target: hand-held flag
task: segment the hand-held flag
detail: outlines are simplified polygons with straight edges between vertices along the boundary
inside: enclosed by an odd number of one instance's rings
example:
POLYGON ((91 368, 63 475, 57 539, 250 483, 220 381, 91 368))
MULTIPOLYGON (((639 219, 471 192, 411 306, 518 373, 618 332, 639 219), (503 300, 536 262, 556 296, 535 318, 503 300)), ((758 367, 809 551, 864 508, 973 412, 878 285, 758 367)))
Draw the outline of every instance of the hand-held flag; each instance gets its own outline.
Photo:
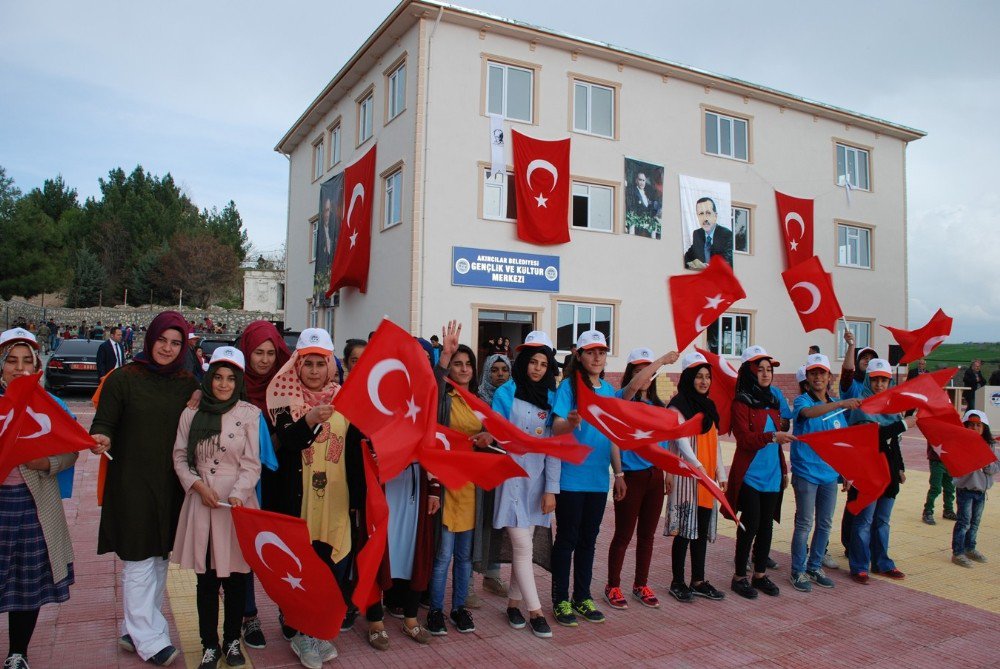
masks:
POLYGON ((800 262, 782 273, 782 277, 791 300, 805 331, 809 332, 819 329, 825 329, 831 332, 836 332, 836 321, 844 316, 836 296, 831 276, 824 269, 818 257, 813 256, 807 260, 800 262))
POLYGON ((953 319, 946 314, 939 308, 926 325, 913 331, 909 331, 888 326, 881 326, 890 331, 896 341, 903 349, 903 355, 898 364, 906 364, 927 357, 930 353, 944 342, 951 333, 953 319))
POLYGON ((917 426, 930 444, 930 448, 939 456, 949 475, 958 478, 987 466, 997 460, 997 456, 987 444, 981 435, 961 425, 957 425, 934 418, 918 418, 917 426))
POLYGON ((955 374, 957 368, 949 368, 919 375, 911 379, 865 399, 859 408, 863 412, 873 414, 882 414, 901 413, 916 409, 920 418, 935 418, 961 427, 961 420, 950 398, 942 388, 955 374))
POLYGON ((720 256, 712 256, 707 268, 695 274, 683 274, 669 277, 668 284, 678 351, 683 351, 697 336, 714 322, 735 302, 746 297, 744 290, 736 278, 730 265, 720 256))
POLYGON ((712 382, 710 386, 708 395, 716 405, 719 415, 719 422, 718 431, 720 435, 728 434, 731 430, 731 407, 735 397, 737 376, 739 372, 723 357, 697 347, 694 349, 706 357, 712 368, 712 382))
POLYGON ((864 423, 855 426, 834 430, 797 435, 796 439, 806 443, 831 467, 859 492, 857 498, 847 504, 848 510, 855 515, 881 496, 891 481, 887 458, 879 451, 879 432, 878 425, 874 423, 864 423))
POLYGON ((362 611, 381 599, 378 578, 378 574, 387 545, 388 517, 389 510, 384 492, 378 479, 377 468, 367 443, 362 441, 362 455, 365 473, 366 485, 365 520, 367 526, 358 530, 368 538, 356 557, 357 582, 352 599, 355 606, 362 611))

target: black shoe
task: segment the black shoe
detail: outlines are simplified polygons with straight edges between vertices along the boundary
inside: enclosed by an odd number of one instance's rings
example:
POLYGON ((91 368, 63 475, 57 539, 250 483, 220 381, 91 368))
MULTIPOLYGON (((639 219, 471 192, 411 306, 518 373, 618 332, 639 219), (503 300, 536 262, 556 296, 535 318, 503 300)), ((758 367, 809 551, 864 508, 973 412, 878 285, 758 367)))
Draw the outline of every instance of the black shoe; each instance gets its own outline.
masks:
POLYGON ((25 656, 20 653, 10 653, 7 657, 3 665, 3 669, 30 669, 25 656))
POLYGON ((149 661, 155 665, 160 666, 169 666, 180 654, 177 648, 171 645, 168 645, 149 658, 149 661))
POLYGON ((442 609, 430 609, 427 615, 425 628, 432 636, 443 636, 448 634, 442 609))
POLYGON ((290 642, 298 633, 298 631, 291 627, 285 624, 285 620, 283 614, 279 611, 278 620, 284 640, 290 642))
POLYGON ((733 579, 731 583, 731 590, 738 594, 738 595, 747 599, 755 599, 759 596, 757 590, 752 586, 746 576, 738 579, 733 579))
POLYGON ((536 637, 543 638, 550 638, 553 636, 552 631, 544 616, 538 616, 530 619, 530 625, 533 633, 536 637))
POLYGON ((341 625, 341 631, 350 631, 358 618, 359 612, 357 608, 351 607, 346 613, 343 621, 341 625))
POLYGON ((765 575, 761 577, 752 579, 751 583, 752 587, 759 591, 760 591, 769 596, 778 596, 780 592, 779 588, 765 575))
POLYGON ((230 667, 240 667, 246 665, 246 659, 242 652, 239 638, 225 643, 224 656, 225 663, 230 667))
POLYGON ((951 510, 945 510, 943 513, 943 519, 955 521, 957 520, 957 516, 955 512, 951 510))
POLYGON ((468 609, 464 607, 460 607, 450 613, 450 619, 460 633, 468 633, 475 632, 476 628, 471 614, 468 609))
POLYGON ((692 590, 684 583, 672 583, 669 589, 669 594, 680 602, 687 603, 693 602, 692 590))
POLYGON ((699 584, 691 587, 691 595, 702 597, 715 601, 719 601, 724 599, 725 595, 712 586, 708 581, 704 581, 699 584))
POLYGON ((775 570, 779 568, 779 564, 774 560, 772 558, 768 557, 766 562, 766 566, 768 570, 775 570))
POLYGON ((524 617, 518 608, 514 607, 508 607, 506 610, 508 622, 510 627, 517 630, 524 629, 527 623, 524 617))
POLYGON ((242 634, 244 643, 251 648, 258 649, 262 649, 266 647, 266 641, 263 634, 259 618, 255 615, 244 620, 242 626, 242 634))
POLYGON ((221 650, 219 646, 215 646, 213 647, 205 647, 203 651, 203 655, 200 663, 198 669, 216 669, 218 665, 221 655, 221 650))
POLYGON ((385 608, 389 615, 398 619, 404 619, 404 611, 403 607, 399 606, 389 606, 385 608))
POLYGON ((118 646, 124 650, 128 652, 135 653, 136 651, 134 644, 130 635, 126 634, 119 637, 118 642, 118 646))

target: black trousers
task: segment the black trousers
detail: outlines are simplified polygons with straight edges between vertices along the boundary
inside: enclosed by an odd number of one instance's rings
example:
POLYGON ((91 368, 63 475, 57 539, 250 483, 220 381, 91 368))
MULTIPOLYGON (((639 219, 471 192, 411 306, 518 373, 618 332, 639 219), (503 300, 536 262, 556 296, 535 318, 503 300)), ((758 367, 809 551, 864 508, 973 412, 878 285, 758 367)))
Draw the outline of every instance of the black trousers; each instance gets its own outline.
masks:
MULTIPOLYGON (((353 551, 338 563, 332 562, 332 547, 324 542, 313 541, 312 545, 316 553, 330 569, 337 582, 349 611, 354 608, 352 601, 355 583, 353 578, 354 564, 356 555, 353 551)), ((366 612, 366 621, 375 622, 383 620, 383 612, 381 603, 375 603, 366 612)))
POLYGON ((584 492, 568 491, 557 494, 556 519, 556 534, 551 554, 552 594, 553 605, 569 599, 570 567, 573 572, 573 602, 580 602, 592 598, 591 587, 596 542, 608 497, 606 492, 584 492))
POLYGON ((709 527, 711 520, 712 509, 699 506, 697 510, 698 535, 696 539, 690 540, 679 535, 675 536, 672 545, 672 584, 681 584, 685 582, 685 561, 689 546, 691 557, 691 583, 697 583, 705 580, 705 564, 707 549, 709 527))
MULTIPOLYGON (((420 597, 422 593, 411 589, 411 583, 409 579, 402 579, 394 578, 392 587, 385 594, 385 601, 387 606, 402 608, 404 617, 409 618, 416 618, 418 614, 420 597)), ((370 613, 377 605, 379 608, 379 615, 378 620, 381 620, 381 607, 377 604, 369 609, 370 613)), ((366 618, 370 621, 374 620, 368 616, 366 611, 366 618)))
POLYGON ((740 518, 742 527, 737 530, 735 560, 735 574, 741 577, 746 576, 746 567, 753 545, 753 557, 754 573, 765 573, 768 556, 772 541, 773 517, 780 493, 776 492, 761 492, 743 482, 740 490, 739 503, 742 512, 740 518))
POLYGON ((28 647, 36 625, 40 609, 24 611, 12 611, 8 613, 9 653, 18 653, 26 657, 28 647))
POLYGON ((224 605, 223 638, 226 644, 240 638, 243 615, 245 610, 247 577, 245 573, 231 573, 227 578, 220 578, 212 568, 201 574, 196 574, 196 599, 199 618, 199 630, 203 647, 214 647, 219 645, 218 627, 219 607, 219 590, 221 585, 224 595, 224 605))

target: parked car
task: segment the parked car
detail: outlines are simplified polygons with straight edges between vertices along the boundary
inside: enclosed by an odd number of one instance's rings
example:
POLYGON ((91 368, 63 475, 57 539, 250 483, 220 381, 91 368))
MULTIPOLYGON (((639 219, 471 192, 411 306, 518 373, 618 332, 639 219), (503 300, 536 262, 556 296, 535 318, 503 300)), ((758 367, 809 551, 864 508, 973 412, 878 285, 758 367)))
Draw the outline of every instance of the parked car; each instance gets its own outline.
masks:
POLYGON ((55 393, 65 389, 97 389, 100 380, 97 373, 97 350, 103 342, 99 340, 81 339, 71 339, 63 341, 57 350, 53 352, 45 367, 45 389, 55 393))
POLYGON ((210 359, 215 350, 223 346, 237 346, 238 335, 232 334, 207 334, 201 339, 199 344, 204 354, 206 363, 210 359))

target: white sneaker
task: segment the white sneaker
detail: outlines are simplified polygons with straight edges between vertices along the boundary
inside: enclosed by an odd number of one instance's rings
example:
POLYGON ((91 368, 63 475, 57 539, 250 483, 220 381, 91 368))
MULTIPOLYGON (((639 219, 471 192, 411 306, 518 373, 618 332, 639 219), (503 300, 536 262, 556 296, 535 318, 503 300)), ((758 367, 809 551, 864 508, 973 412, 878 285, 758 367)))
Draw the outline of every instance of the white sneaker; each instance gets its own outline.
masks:
POLYGON ((839 569, 840 565, 827 551, 823 558, 821 563, 824 568, 831 569, 839 569))
POLYGON ((302 634, 297 634, 291 641, 290 645, 293 652, 299 659, 301 665, 309 669, 321 669, 323 662, 315 646, 315 639, 302 634))
POLYGON ((313 639, 315 649, 321 660, 324 662, 330 661, 338 657, 338 650, 332 642, 325 640, 317 639, 313 639))

